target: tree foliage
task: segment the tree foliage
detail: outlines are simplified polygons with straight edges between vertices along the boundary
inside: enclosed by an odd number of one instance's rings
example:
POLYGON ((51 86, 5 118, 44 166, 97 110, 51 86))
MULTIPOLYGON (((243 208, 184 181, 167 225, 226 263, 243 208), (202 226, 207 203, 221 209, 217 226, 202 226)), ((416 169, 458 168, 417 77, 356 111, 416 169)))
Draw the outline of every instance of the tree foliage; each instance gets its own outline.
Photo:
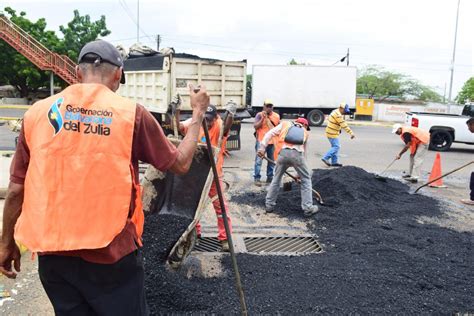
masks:
POLYGON ((81 16, 78 10, 74 10, 74 17, 67 25, 67 27, 60 25, 60 31, 63 33, 64 37, 61 43, 62 45, 60 51, 61 53, 69 56, 72 60, 76 61, 80 50, 86 43, 96 40, 99 36, 104 37, 110 34, 112 32, 106 28, 106 23, 105 16, 101 16, 99 20, 92 22, 89 15, 81 16))
POLYGON ((456 98, 455 101, 460 104, 464 104, 469 101, 474 101, 474 77, 472 77, 466 81, 463 86, 456 98))
MULTIPOLYGON (((46 30, 47 24, 45 19, 41 18, 34 22, 29 20, 26 16, 26 12, 22 11, 18 13, 10 7, 6 7, 4 10, 9 19, 51 51, 67 55, 75 61, 81 47, 86 43, 96 39, 100 36, 105 36, 111 33, 106 27, 105 16, 102 16, 100 20, 92 22, 89 15, 81 16, 77 10, 74 11, 74 16, 71 22, 65 27, 60 25, 60 29, 63 34, 63 38, 59 38, 54 31, 46 30)), ((19 92, 21 97, 28 97, 29 93, 37 91, 38 89, 49 85, 49 73, 42 71, 38 68, 26 58, 14 49, 6 42, 0 40, 0 84, 9 84, 14 86, 19 92)))
POLYGON ((418 81, 400 73, 389 71, 377 66, 369 66, 360 71, 357 80, 357 93, 368 95, 369 98, 375 98, 383 100, 391 96, 396 96, 402 99, 411 98, 426 101, 433 101, 437 102, 441 101, 441 96, 429 87, 422 84, 418 81))

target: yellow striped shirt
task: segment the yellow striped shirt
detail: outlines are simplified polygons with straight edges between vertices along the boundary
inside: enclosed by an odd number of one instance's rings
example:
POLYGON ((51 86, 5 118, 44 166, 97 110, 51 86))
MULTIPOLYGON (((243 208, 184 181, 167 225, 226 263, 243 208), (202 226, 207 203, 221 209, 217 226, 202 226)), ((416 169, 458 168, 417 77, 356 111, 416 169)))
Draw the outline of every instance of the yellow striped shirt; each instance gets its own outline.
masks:
POLYGON ((353 133, 345 121, 342 115, 339 110, 340 109, 336 109, 331 112, 331 113, 328 118, 328 123, 326 129, 325 128, 326 136, 329 138, 336 138, 340 135, 341 128, 344 128, 347 133, 351 135, 353 135, 353 133))

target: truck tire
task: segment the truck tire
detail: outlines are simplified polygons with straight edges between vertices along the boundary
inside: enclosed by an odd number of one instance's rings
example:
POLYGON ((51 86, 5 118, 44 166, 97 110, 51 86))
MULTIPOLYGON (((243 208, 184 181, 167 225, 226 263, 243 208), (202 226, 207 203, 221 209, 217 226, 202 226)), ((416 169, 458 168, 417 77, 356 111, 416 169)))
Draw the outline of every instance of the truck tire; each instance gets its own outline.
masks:
POLYGON ((308 121, 311 126, 320 126, 323 124, 325 117, 323 112, 319 110, 313 110, 309 112, 307 116, 308 121))
POLYGON ((443 152, 448 150, 451 146, 453 141, 453 137, 451 133, 449 131, 445 130, 436 130, 431 133, 429 148, 430 150, 439 151, 443 152))

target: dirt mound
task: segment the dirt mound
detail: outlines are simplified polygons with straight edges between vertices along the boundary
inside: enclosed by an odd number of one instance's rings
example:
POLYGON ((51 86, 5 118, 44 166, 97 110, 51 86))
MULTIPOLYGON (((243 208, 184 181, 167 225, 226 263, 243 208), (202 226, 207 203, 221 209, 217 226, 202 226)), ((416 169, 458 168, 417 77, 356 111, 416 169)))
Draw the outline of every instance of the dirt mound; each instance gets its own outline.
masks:
MULTIPOLYGON (((250 314, 280 314, 284 315, 326 313, 347 314, 447 314, 472 311, 474 286, 472 270, 473 234, 459 232, 418 221, 419 216, 442 216, 443 210, 437 201, 425 196, 407 194, 408 187, 396 181, 381 182, 376 180, 373 175, 355 167, 345 167, 331 170, 316 170, 313 175, 314 185, 328 202, 334 203, 334 207, 322 207, 309 224, 310 231, 317 236, 325 252, 316 255, 289 257, 263 256, 240 254, 237 258, 250 314)), ((230 272, 221 277, 187 279, 179 273, 167 271, 160 261, 152 258, 163 258, 164 252, 175 237, 171 236, 175 219, 168 219, 165 226, 159 226, 148 217, 144 237, 147 298, 153 314, 161 313, 190 314, 239 314, 239 305, 229 257, 224 258, 223 265, 230 272)), ((299 189, 296 185, 293 190, 281 194, 277 202, 279 207, 275 212, 285 217, 303 217, 299 204, 299 189)), ((244 192, 233 197, 231 201, 264 207, 265 192, 244 192)))

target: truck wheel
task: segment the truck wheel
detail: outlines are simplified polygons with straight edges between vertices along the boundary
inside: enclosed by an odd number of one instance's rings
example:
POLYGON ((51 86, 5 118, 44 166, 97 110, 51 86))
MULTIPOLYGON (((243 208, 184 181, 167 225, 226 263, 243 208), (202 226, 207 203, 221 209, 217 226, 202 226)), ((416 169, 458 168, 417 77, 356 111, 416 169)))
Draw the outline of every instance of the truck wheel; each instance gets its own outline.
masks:
POLYGON ((436 130, 438 131, 433 131, 431 135, 429 148, 430 150, 439 151, 448 151, 451 146, 453 141, 453 137, 451 133, 449 131, 443 130, 436 130))
POLYGON ((322 111, 318 110, 313 110, 308 113, 307 118, 311 126, 321 126, 324 121, 324 114, 322 111))

